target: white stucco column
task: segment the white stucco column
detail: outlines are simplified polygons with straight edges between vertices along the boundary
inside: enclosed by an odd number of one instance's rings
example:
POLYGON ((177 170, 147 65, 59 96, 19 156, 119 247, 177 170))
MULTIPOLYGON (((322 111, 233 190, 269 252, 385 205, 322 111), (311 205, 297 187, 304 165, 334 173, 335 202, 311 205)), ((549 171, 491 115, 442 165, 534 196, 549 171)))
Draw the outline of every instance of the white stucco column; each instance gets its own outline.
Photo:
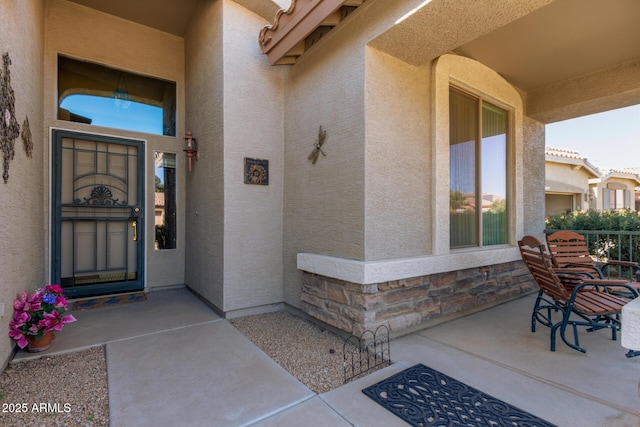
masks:
MULTIPOLYGON (((640 298, 637 298, 623 306, 621 319, 622 325, 622 335, 621 342, 622 346, 630 350, 640 350, 640 298)), ((638 391, 640 397, 640 382, 639 380, 638 391)))
POLYGON ((633 350, 640 350, 640 298, 636 298, 625 305, 622 309, 622 334, 621 343, 623 347, 633 350))

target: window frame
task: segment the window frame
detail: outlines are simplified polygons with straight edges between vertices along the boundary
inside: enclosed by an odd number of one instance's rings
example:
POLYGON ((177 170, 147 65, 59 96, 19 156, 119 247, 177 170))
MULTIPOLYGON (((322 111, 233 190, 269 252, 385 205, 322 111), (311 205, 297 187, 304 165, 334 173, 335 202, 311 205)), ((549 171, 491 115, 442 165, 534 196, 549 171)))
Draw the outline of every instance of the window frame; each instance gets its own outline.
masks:
MULTIPOLYGON (((475 216, 477 245, 451 246, 451 225, 449 222, 449 249, 453 251, 468 249, 477 249, 501 247, 512 244, 512 227, 513 181, 516 168, 514 163, 514 126, 515 108, 481 91, 452 80, 449 84, 449 94, 453 91, 472 98, 476 101, 476 123, 475 148, 475 182, 474 195, 476 202, 476 211, 475 216), (506 227, 505 234, 507 240, 503 243, 492 245, 485 245, 483 237, 482 192, 483 187, 482 176, 482 152, 483 106, 485 102, 506 111, 505 160, 505 179, 506 227)), ((451 174, 451 159, 449 154, 449 160, 448 169, 451 174)), ((447 144, 451 147, 450 138, 447 144)), ((451 191, 451 185, 449 181, 449 188, 451 191)), ((451 118, 449 114, 449 122, 451 118)))
POLYGON ((57 96, 56 107, 56 120, 129 132, 138 132, 152 135, 177 137, 177 113, 178 85, 175 81, 113 67, 97 62, 79 59, 58 52, 56 67, 57 80, 56 85, 57 96), (141 107, 155 107, 160 109, 160 120, 151 123, 161 131, 153 131, 145 119, 152 117, 141 112, 141 107), (62 106, 66 99, 72 97, 77 97, 75 101, 79 103, 72 109, 62 106), (93 111, 95 115, 84 115, 93 111), (111 102, 113 106, 105 108, 111 102), (98 119, 98 123, 93 123, 94 119, 98 119), (118 121, 124 117, 124 121, 118 121))
POLYGON ((536 156, 540 152, 544 153, 544 127, 532 121, 526 120, 524 102, 521 92, 502 76, 478 61, 455 54, 444 54, 433 61, 431 99, 433 110, 431 119, 433 140, 430 164, 434 171, 431 183, 432 192, 430 203, 432 214, 431 256, 442 256, 453 268, 470 267, 520 260, 520 254, 516 243, 519 237, 545 226, 542 220, 524 221, 528 218, 537 218, 538 207, 544 204, 544 191, 535 191, 529 181, 544 182, 544 156, 536 156), (510 211, 508 220, 510 229, 507 244, 480 248, 476 247, 452 250, 450 246, 449 189, 449 88, 451 84, 474 93, 480 93, 493 103, 509 110, 514 115, 510 117, 511 147, 510 165, 512 169, 508 178, 508 194, 511 199, 510 211), (530 157, 525 168, 524 155, 530 157), (524 145, 525 132, 529 143, 524 145))
POLYGON ((606 188, 609 192, 609 206, 605 209, 611 210, 615 210, 626 209, 630 207, 628 202, 629 198, 629 190, 621 188, 606 188))

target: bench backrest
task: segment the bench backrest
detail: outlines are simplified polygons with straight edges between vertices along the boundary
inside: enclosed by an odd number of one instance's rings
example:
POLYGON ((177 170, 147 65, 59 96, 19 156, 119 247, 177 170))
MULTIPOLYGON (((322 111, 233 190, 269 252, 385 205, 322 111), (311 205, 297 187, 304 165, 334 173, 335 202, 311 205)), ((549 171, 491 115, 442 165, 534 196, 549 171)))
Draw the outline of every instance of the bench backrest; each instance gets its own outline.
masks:
POLYGON ((539 240, 533 236, 526 236, 518 242, 521 255, 524 262, 533 276, 536 282, 543 292, 552 298, 557 301, 568 301, 569 297, 569 293, 562 284, 560 279, 552 269, 551 262, 543 244, 539 240))
POLYGON ((595 266, 595 263, 589 252, 584 236, 572 231, 562 230, 546 236, 547 245, 551 258, 554 267, 563 268, 569 265, 584 265, 595 266))

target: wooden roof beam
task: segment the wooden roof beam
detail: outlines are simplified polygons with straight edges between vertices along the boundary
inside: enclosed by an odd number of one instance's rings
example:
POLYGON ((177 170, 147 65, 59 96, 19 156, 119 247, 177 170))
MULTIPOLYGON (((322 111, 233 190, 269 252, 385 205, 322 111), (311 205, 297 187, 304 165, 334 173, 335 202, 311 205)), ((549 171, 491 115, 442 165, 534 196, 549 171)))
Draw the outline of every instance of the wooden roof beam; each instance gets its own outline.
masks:
POLYGON ((260 32, 259 41, 262 53, 266 54, 270 64, 275 65, 281 63, 281 59, 286 56, 319 27, 331 27, 337 25, 343 17, 339 9, 344 6, 359 6, 364 0, 293 0, 288 10, 279 10, 276 14, 273 24, 264 27, 260 32))

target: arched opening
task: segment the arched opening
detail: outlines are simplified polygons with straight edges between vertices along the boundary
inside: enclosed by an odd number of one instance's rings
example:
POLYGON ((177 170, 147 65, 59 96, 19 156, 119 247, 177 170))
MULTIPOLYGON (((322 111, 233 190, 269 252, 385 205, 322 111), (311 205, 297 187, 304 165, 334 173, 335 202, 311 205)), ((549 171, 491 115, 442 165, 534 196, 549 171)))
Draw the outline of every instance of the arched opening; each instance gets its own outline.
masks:
POLYGON ((161 135, 176 136, 176 83, 111 68, 96 64, 58 56, 58 119, 93 125, 161 135))

